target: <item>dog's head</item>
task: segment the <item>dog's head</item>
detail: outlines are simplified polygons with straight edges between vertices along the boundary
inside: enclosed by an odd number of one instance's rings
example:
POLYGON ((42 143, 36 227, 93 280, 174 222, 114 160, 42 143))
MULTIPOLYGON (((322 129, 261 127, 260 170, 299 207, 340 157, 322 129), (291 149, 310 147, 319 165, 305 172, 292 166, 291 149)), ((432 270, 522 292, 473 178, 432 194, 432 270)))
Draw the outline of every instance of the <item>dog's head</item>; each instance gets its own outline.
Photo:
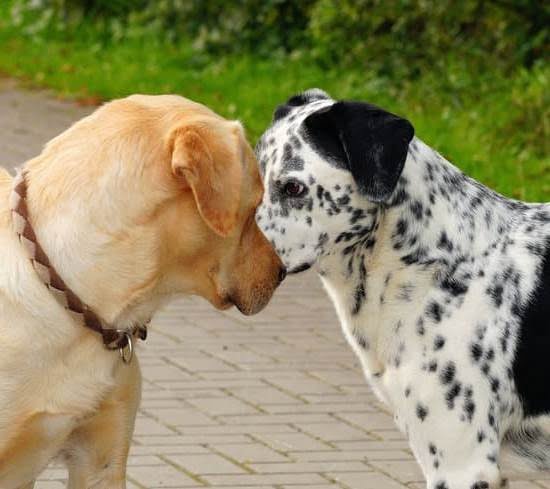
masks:
POLYGON ((360 102, 336 101, 320 90, 312 89, 293 97, 276 109, 272 124, 260 139, 256 149, 266 191, 256 219, 277 250, 290 272, 304 271, 337 243, 350 243, 359 239, 368 239, 375 225, 377 213, 394 191, 403 168, 414 129, 408 121, 370 104, 360 102))
POLYGON ((116 313, 106 308, 109 303, 132 307, 141 303, 179 293, 200 295, 221 309, 234 305, 245 314, 257 313, 266 305, 285 273, 282 263, 255 222, 255 211, 263 197, 263 187, 253 150, 247 142, 240 122, 224 119, 204 106, 176 96, 146 96, 138 95, 107 104, 51 142, 39 160, 30 164, 29 178, 39 181, 43 188, 32 207, 46 215, 49 201, 54 202, 52 220, 43 219, 44 225, 58 226, 60 215, 73 227, 67 240, 87 233, 88 242, 82 247, 79 262, 85 262, 92 252, 92 262, 72 282, 77 292, 108 319, 116 313), (88 283, 95 284, 94 290, 82 290, 88 283))

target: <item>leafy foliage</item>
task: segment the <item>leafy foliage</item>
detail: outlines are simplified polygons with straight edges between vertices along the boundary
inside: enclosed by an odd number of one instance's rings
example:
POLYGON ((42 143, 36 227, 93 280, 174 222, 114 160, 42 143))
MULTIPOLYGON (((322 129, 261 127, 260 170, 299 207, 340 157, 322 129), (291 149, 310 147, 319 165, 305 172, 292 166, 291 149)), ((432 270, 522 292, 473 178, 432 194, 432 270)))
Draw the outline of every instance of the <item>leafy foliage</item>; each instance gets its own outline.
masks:
POLYGON ((90 19, 100 24, 104 40, 119 40, 125 37, 137 37, 153 32, 158 36, 173 41, 190 40, 196 52, 214 54, 248 51, 256 54, 291 53, 312 55, 323 66, 341 65, 359 67, 394 77, 405 76, 418 76, 427 69, 445 69, 446 52, 467 58, 470 66, 492 63, 503 67, 531 66, 544 55, 550 44, 550 4, 536 0, 302 0, 242 0, 235 2, 215 0, 15 0, 12 19, 15 24, 24 25, 34 33, 70 34, 85 27, 90 19))
POLYGON ((505 194, 528 200, 547 200, 550 193, 550 66, 545 56, 548 46, 548 7, 542 2, 527 0, 302 0, 241 0, 237 3, 215 0, 1 0, 0 5, 0 70, 27 80, 31 85, 50 86, 63 94, 95 102, 138 92, 146 93, 175 92, 207 104, 225 116, 242 118, 254 140, 269 123, 273 108, 294 93, 317 85, 336 97, 367 100, 410 118, 418 135, 474 177, 505 194))
POLYGON ((317 57, 326 62, 357 66, 367 69, 374 67, 383 73, 402 75, 419 75, 422 71, 435 68, 444 69, 448 52, 466 58, 471 67, 474 63, 484 66, 488 63, 508 67, 520 64, 531 66, 535 60, 542 57, 544 47, 548 48, 550 29, 550 11, 547 3, 528 0, 465 0, 461 1, 451 0, 428 1, 424 0, 319 0, 312 11, 310 27, 317 57))

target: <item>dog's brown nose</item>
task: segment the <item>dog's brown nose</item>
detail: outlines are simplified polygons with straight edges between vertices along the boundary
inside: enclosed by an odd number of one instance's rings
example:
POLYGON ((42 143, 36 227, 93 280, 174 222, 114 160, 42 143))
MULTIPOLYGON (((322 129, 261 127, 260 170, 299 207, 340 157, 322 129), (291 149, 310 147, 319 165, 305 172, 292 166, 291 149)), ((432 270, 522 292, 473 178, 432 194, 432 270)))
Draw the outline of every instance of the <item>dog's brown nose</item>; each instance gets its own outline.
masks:
POLYGON ((286 267, 282 266, 280 269, 279 274, 279 283, 280 283, 284 280, 287 275, 287 272, 286 267))

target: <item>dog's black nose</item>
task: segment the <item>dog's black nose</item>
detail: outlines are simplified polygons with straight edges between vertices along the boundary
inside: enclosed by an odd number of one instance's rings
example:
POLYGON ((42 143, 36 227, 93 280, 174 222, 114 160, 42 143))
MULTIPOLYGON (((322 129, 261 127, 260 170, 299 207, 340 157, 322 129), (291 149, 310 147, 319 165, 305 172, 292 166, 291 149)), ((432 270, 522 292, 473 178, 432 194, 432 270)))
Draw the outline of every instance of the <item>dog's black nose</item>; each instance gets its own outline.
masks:
POLYGON ((282 266, 279 272, 279 283, 280 283, 284 280, 287 275, 287 272, 286 267, 282 266))

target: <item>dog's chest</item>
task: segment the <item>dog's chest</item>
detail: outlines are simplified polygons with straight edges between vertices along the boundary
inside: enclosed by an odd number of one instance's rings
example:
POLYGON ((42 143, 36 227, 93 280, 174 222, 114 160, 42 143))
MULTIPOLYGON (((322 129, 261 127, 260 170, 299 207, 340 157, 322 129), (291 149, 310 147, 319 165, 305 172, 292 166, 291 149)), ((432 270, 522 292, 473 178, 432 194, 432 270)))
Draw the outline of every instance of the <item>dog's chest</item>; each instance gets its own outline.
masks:
POLYGON ((85 343, 68 352, 55 352, 41 357, 34 355, 29 361, 15 369, 15 362, 0 362, 0 377, 6 381, 0 397, 0 411, 3 421, 0 425, 0 439, 7 440, 14 435, 13 430, 17 430, 17 420, 34 419, 47 413, 49 420, 55 420, 58 415, 65 421, 60 424, 56 422, 47 423, 48 433, 53 436, 66 429, 67 425, 76 424, 95 410, 100 402, 106 397, 116 383, 116 366, 120 361, 117 352, 106 351, 98 339, 90 338, 90 343, 85 343))
POLYGON ((361 285, 361 278, 353 275, 346 277, 338 274, 321 277, 324 285, 335 306, 345 336, 354 351, 360 359, 365 375, 381 400, 391 405, 386 386, 393 370, 398 369, 405 356, 411 354, 413 349, 422 347, 413 341, 414 319, 420 315, 431 279, 430 275, 419 271, 414 267, 409 267, 396 273, 388 273, 384 272, 369 274, 367 280, 361 285), (364 296, 358 305, 358 291, 364 296))

